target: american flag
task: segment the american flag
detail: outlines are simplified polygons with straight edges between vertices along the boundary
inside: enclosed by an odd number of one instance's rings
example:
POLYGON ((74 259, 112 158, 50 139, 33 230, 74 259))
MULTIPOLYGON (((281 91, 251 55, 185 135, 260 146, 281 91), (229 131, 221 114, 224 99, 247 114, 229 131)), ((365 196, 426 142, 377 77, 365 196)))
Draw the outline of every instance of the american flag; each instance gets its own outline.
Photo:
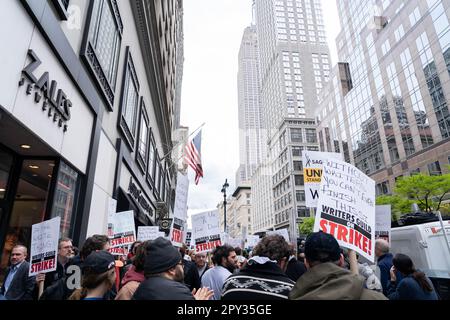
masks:
POLYGON ((195 137, 185 148, 185 153, 184 158, 187 164, 189 164, 195 172, 196 173, 195 180, 195 184, 197 185, 199 181, 200 177, 203 177, 203 171, 201 163, 201 130, 195 137))

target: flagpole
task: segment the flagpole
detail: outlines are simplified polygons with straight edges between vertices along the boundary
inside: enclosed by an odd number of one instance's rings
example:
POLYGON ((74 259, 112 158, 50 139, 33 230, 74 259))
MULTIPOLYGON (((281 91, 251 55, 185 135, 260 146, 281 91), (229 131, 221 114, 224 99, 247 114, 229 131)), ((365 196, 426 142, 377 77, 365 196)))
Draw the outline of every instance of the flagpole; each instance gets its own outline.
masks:
MULTIPOLYGON (((177 146, 183 142, 185 141, 180 141, 174 146, 173 146, 171 150, 161 158, 161 160, 165 159, 168 155, 170 155, 177 146)), ((202 124, 188 136, 188 139, 195 133, 205 125, 206 124, 205 122, 202 124)), ((180 157, 177 161, 181 159, 181 157, 180 157)))

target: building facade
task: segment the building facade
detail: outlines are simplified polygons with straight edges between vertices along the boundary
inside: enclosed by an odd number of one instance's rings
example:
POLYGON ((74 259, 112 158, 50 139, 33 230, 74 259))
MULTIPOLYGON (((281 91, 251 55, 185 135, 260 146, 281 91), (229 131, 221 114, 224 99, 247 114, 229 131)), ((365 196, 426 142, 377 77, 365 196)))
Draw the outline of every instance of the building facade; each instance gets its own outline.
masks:
POLYGON ((273 203, 273 195, 271 186, 272 184, 272 180, 271 167, 266 165, 260 165, 253 175, 251 180, 252 196, 252 218, 253 234, 261 235, 267 231, 273 230, 274 226, 273 203))
POLYGON ((245 28, 239 53, 238 82, 238 107, 239 129, 239 148, 240 166, 236 174, 236 185, 240 185, 242 182, 250 180, 256 169, 261 164, 266 151, 266 139, 263 121, 263 116, 261 107, 260 96, 259 62, 257 37, 255 25, 245 28))
MULTIPOLYGON (((304 147, 303 140, 295 142, 289 140, 291 129, 294 135, 303 135, 315 131, 314 122, 315 111, 318 107, 318 94, 329 79, 330 71, 330 57, 326 37, 321 4, 321 0, 262 0, 254 2, 258 40, 261 84, 261 100, 267 135, 268 160, 272 171, 271 187, 273 195, 272 213, 275 217, 274 225, 276 229, 288 227, 290 236, 292 242, 296 241, 297 234, 297 207, 303 207, 305 202, 293 202, 297 195, 294 186, 295 175, 291 174, 294 164, 289 157, 289 164, 283 162, 288 162, 287 153, 292 154, 291 147, 304 147), (280 146, 280 141, 284 141, 283 147, 280 146)), ((298 179, 304 178, 300 174, 298 179)))
POLYGON ((450 159, 450 114, 448 108, 450 96, 448 85, 450 78, 450 2, 441 0, 413 1, 339 1, 338 5, 342 29, 336 40, 338 48, 339 60, 344 62, 334 69, 333 79, 321 97, 321 107, 317 113, 320 148, 324 151, 342 152, 346 159, 375 180, 377 195, 391 193, 397 179, 402 176, 414 174, 419 172, 432 175, 447 172, 446 166, 450 159))
POLYGON ((0 79, 0 229, 1 270, 6 268, 12 246, 19 242, 29 246, 32 225, 57 216, 61 217, 60 236, 70 236, 79 247, 92 234, 106 234, 108 214, 125 210, 134 210, 136 226, 161 224, 165 228, 174 204, 175 170, 170 155, 174 127, 177 71, 177 40, 177 28, 182 22, 182 1, 134 1, 96 0, 88 1, 74 0, 64 1, 6 0, 0 14, 0 40, 6 44, 0 53, 2 68, 0 79))
POLYGON ((273 155, 278 157, 272 163, 272 183, 274 222, 275 230, 287 228, 292 242, 298 235, 298 225, 304 217, 310 217, 310 210, 305 205, 305 195, 302 156, 303 150, 315 151, 319 150, 317 143, 316 130, 316 124, 314 119, 291 119, 283 121, 280 127, 279 134, 274 137, 270 144, 273 155))

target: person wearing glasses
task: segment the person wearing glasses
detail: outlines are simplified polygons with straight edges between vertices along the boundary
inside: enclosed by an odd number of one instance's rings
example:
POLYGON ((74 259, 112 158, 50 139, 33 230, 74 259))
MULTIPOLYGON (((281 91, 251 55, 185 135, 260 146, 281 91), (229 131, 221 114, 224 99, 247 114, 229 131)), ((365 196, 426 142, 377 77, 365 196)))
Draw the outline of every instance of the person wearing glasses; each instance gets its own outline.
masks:
POLYGON ((44 290, 53 284, 64 276, 67 266, 69 261, 74 255, 72 240, 69 238, 60 238, 58 244, 57 267, 55 271, 47 273, 43 273, 36 275, 36 281, 37 285, 35 294, 37 295, 37 290, 40 282, 44 281, 44 290))

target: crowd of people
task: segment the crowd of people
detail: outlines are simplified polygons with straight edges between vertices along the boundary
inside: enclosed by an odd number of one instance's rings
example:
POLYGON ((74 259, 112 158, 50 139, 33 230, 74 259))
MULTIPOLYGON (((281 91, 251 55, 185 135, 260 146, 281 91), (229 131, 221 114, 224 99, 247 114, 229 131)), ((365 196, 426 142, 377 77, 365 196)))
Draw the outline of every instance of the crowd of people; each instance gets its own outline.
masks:
POLYGON ((378 239, 375 244, 376 266, 358 262, 355 253, 341 248, 334 236, 321 232, 311 234, 298 248, 291 245, 279 234, 263 237, 251 252, 227 245, 217 247, 210 253, 189 251, 186 246, 177 249, 165 238, 161 237, 154 240, 134 243, 126 259, 119 259, 107 251, 111 247, 107 235, 93 235, 86 240, 80 251, 76 255, 70 238, 59 239, 56 271, 29 277, 26 246, 16 245, 12 250, 8 267, 0 291, 0 300, 273 300, 277 299, 310 300, 438 300, 438 296, 429 278, 422 272, 416 269, 411 258, 403 254, 392 255, 389 251, 389 244, 384 240, 378 239))

